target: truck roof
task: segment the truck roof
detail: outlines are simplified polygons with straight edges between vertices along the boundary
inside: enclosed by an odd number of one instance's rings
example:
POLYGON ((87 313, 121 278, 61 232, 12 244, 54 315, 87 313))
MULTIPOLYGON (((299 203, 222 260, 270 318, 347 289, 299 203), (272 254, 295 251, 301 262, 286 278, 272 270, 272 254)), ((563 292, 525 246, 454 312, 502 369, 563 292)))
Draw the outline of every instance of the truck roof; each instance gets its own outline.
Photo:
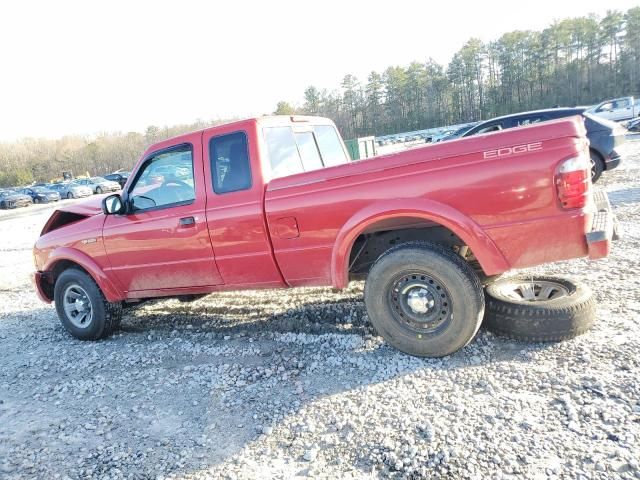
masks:
POLYGON ((163 145, 179 144, 181 139, 186 139, 196 133, 215 132, 219 130, 226 133, 233 129, 241 130, 255 124, 266 126, 303 125, 307 123, 315 125, 334 125, 333 121, 325 117, 316 116, 294 115, 266 115, 259 117, 252 117, 216 125, 202 129, 194 130, 153 143, 145 151, 143 156, 158 150, 159 147, 164 148, 163 145))

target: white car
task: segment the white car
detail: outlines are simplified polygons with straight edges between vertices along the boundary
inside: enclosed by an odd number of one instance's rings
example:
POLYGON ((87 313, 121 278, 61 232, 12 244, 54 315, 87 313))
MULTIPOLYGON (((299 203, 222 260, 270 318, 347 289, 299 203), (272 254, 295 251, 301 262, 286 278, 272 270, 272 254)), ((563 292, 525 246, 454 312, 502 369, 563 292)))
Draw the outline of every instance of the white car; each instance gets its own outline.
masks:
POLYGON ((640 99, 637 100, 632 97, 624 97, 606 100, 597 105, 587 109, 586 113, 598 116, 609 120, 618 121, 628 120, 637 117, 640 113, 640 99))

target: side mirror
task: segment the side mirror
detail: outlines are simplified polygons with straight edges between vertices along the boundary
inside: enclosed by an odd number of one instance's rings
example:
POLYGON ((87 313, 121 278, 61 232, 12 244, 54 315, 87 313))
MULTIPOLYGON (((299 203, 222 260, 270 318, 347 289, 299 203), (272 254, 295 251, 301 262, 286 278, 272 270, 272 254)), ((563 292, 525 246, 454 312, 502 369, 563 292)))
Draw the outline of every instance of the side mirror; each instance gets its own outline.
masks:
POLYGON ((124 202, 119 194, 115 194, 105 197, 102 201, 102 209, 103 213, 107 215, 114 214, 119 214, 124 213, 124 202))

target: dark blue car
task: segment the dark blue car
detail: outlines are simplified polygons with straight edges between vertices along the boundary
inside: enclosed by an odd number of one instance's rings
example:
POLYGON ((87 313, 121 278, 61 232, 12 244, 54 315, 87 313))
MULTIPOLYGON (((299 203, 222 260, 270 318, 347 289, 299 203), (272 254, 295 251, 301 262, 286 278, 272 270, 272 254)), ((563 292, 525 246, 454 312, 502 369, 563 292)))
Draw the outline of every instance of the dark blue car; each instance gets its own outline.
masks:
POLYGON ((584 117, 588 140, 590 141, 591 171, 593 183, 599 178, 603 171, 611 170, 617 167, 621 161, 620 148, 625 141, 625 129, 614 122, 585 113, 585 108, 577 107, 573 108, 556 108, 532 111, 508 115, 485 121, 478 124, 460 135, 459 138, 464 138, 469 136, 537 123, 550 120, 577 115, 584 117))
POLYGON ((46 203, 59 201, 61 198, 59 193, 55 191, 47 189, 43 187, 26 187, 28 188, 23 188, 20 192, 31 197, 34 203, 46 203))

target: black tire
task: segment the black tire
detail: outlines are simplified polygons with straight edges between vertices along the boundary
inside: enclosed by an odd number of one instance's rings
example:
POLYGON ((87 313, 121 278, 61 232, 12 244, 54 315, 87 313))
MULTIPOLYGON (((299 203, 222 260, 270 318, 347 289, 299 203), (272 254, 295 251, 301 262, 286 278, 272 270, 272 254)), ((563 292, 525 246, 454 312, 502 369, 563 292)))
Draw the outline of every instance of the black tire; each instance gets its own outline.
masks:
POLYGON ((484 309, 484 298, 481 285, 475 272, 461 257, 445 247, 425 242, 409 242, 392 248, 379 257, 369 272, 365 286, 364 297, 369 319, 376 330, 388 343, 403 352, 419 357, 442 357, 453 353, 467 345, 476 335, 482 320, 484 309), (416 288, 430 300, 426 312, 418 313, 409 306, 407 299, 416 288), (406 285, 409 290, 399 295, 401 285, 406 285))
POLYGON ((54 298, 57 314, 64 328, 72 335, 81 340, 97 340, 108 336, 118 329, 122 315, 122 303, 112 303, 107 301, 99 287, 91 277, 85 272, 75 268, 71 268, 62 272, 56 281, 54 289, 54 298), (78 286, 86 293, 91 305, 92 311, 91 320, 83 327, 75 326, 65 311, 63 297, 68 288, 78 286))
POLYGON ((66 196, 67 199, 73 199, 74 197, 73 193, 69 192, 68 192, 66 196))
POLYGON ((103 192, 102 188, 101 187, 97 187, 95 193, 98 194, 102 194, 103 192))
POLYGON ((0 209, 7 209, 7 206, 5 202, 1 202, 0 205, 0 209))
POLYGON ((601 156, 596 152, 592 150, 590 151, 591 167, 591 175, 592 183, 595 183, 600 177, 605 168, 603 158, 602 160, 601 156))
POLYGON ((40 200, 37 198, 36 197, 33 201, 33 203, 38 204, 40 203, 40 200))
POLYGON ((595 298, 590 288, 583 284, 559 277, 539 276, 517 276, 500 280, 488 286, 485 291, 486 299, 486 308, 484 326, 492 332, 515 340, 539 342, 555 342, 573 338, 586 332, 592 327, 596 314, 595 298), (568 292, 565 296, 532 302, 519 301, 512 299, 505 295, 501 287, 521 281, 550 281, 562 285, 568 292))

